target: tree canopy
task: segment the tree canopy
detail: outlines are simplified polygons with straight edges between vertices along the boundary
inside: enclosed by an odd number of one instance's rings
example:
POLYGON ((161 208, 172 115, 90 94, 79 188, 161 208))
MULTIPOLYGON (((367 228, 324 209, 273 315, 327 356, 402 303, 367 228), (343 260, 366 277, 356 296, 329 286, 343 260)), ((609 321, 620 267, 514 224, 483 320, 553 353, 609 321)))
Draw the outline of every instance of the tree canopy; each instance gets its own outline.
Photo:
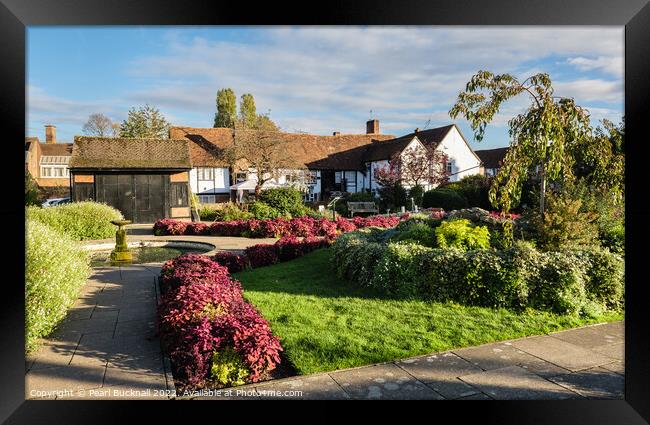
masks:
POLYGON ((156 108, 147 104, 138 108, 130 108, 127 119, 123 121, 120 127, 120 137, 133 138, 168 138, 170 125, 160 111, 156 108))
POLYGON ((113 137, 119 133, 119 124, 117 125, 108 117, 101 113, 92 113, 82 128, 83 133, 89 136, 106 137, 113 137))
POLYGON ((239 119, 247 126, 251 127, 255 125, 255 120, 257 119, 257 115, 255 101, 253 95, 249 93, 241 95, 240 106, 240 110, 239 119))
POLYGON ((501 207, 505 213, 519 202, 523 183, 529 176, 531 171, 539 167, 540 185, 540 211, 544 212, 544 197, 547 179, 558 181, 573 179, 574 158, 568 153, 582 148, 591 136, 589 114, 571 98, 555 96, 550 77, 545 73, 535 74, 520 82, 514 76, 507 74, 496 75, 488 71, 478 71, 470 80, 449 113, 453 119, 460 115, 468 120, 477 141, 482 141, 487 124, 491 122, 503 103, 522 94, 530 95, 531 102, 527 110, 509 120, 510 147, 504 159, 502 167, 494 179, 490 192, 490 200, 495 207, 501 207))
POLYGON ((236 109, 237 109, 235 93, 231 88, 223 88, 218 91, 216 101, 217 111, 215 115, 214 126, 216 128, 224 127, 225 128, 232 128, 237 117, 236 109))

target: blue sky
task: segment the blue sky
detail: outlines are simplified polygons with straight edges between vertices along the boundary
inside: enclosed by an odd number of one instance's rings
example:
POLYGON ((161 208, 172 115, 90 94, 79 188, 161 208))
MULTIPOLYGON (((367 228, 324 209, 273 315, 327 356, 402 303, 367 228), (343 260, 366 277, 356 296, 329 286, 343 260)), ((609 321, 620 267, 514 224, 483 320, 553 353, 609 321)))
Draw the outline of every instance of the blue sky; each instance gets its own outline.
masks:
POLYGON ((513 74, 522 79, 536 72, 549 72, 557 95, 574 97, 578 104, 590 110, 594 123, 605 117, 618 123, 623 115, 623 75, 624 27, 392 27, 30 27, 27 31, 27 135, 44 139, 44 124, 55 124, 59 141, 70 141, 82 132, 82 126, 92 112, 102 112, 118 123, 125 119, 129 108, 147 103, 158 107, 173 125, 212 127, 216 92, 223 87, 232 87, 238 98, 244 93, 253 93, 259 113, 270 112, 271 117, 284 131, 320 134, 365 132, 365 123, 371 116, 380 120, 380 132, 399 136, 419 128, 430 128, 456 122, 476 150, 508 145, 507 119, 524 110, 530 100, 523 96, 506 104, 489 127, 482 143, 473 142, 472 131, 462 119, 452 121, 447 113, 470 76, 480 69, 513 74))

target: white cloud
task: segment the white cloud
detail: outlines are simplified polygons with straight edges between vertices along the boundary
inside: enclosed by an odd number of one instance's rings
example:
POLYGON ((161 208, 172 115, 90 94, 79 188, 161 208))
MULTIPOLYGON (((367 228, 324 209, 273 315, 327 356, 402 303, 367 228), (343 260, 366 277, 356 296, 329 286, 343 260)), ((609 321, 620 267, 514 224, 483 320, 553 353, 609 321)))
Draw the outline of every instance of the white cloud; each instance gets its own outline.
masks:
POLYGON ((623 76, 624 66, 624 61, 622 57, 610 56, 601 56, 594 58, 589 58, 580 56, 578 57, 574 57, 567 59, 567 63, 575 66, 578 70, 583 71, 602 70, 607 73, 615 76, 619 78, 623 76))

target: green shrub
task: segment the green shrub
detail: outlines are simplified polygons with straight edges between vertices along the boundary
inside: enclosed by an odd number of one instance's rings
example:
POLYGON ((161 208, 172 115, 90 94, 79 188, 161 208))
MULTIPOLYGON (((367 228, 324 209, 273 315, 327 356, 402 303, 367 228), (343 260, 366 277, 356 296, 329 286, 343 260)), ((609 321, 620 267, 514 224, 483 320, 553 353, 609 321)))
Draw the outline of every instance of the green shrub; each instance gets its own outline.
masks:
POLYGON ((282 215, 289 215, 298 217, 304 210, 303 196, 301 191, 295 188, 273 188, 264 190, 260 193, 258 201, 262 202, 275 209, 282 215))
POLYGON ((478 174, 474 174, 462 178, 459 181, 447 184, 444 188, 453 190, 457 192, 465 198, 469 207, 477 207, 488 210, 493 209, 488 197, 491 181, 489 177, 478 174))
POLYGON ((434 229, 429 225, 422 222, 412 221, 407 226, 403 226, 391 236, 390 240, 394 242, 401 241, 408 241, 415 242, 427 247, 436 247, 436 239, 434 233, 434 229))
POLYGON ((93 202, 76 202, 47 208, 31 207, 27 208, 26 215, 28 219, 35 220, 47 225, 59 232, 68 234, 72 239, 79 240, 100 239, 113 238, 117 229, 115 225, 111 224, 111 220, 119 220, 123 218, 121 213, 117 210, 105 204, 93 202))
POLYGON ((215 221, 224 221, 247 220, 253 218, 253 214, 243 210, 234 203, 230 202, 225 204, 222 208, 217 211, 215 217, 215 221))
POLYGON ((467 207, 467 200, 458 192, 454 190, 445 188, 435 189, 424 192, 422 204, 423 208, 442 208, 446 211, 450 211, 465 208, 467 207))
POLYGON ((380 207, 383 211, 390 210, 393 212, 399 211, 402 206, 406 207, 410 206, 410 200, 407 200, 407 191, 401 184, 397 183, 390 186, 384 186, 379 189, 380 201, 380 207))
POLYGON ((265 203, 258 201, 250 203, 248 207, 248 212, 252 214, 255 219, 262 220, 269 220, 284 216, 278 210, 265 203))
POLYGON ((249 375, 249 372, 241 358, 241 356, 233 349, 227 346, 226 348, 215 352, 212 359, 212 364, 210 373, 212 378, 217 382, 226 386, 242 385, 246 383, 246 379, 249 375))
POLYGON ((215 221, 219 213, 219 209, 206 205, 202 205, 199 209, 198 211, 201 221, 215 221))
POLYGON ((586 272, 586 280, 585 289, 590 300, 607 309, 617 310, 623 306, 625 265, 622 257, 615 253, 610 252, 606 249, 595 247, 583 248, 576 251, 576 255, 581 257, 582 261, 589 265, 586 272))
POLYGON ((435 234, 437 246, 441 248, 447 248, 451 247, 463 250, 485 249, 490 247, 490 235, 486 226, 473 226, 469 220, 465 219, 458 220, 444 221, 435 230, 435 234))
MULTIPOLYGON (((409 189, 408 197, 413 199, 413 203, 414 202, 416 206, 421 207, 422 205, 423 198, 424 192, 425 192, 423 187, 419 185, 416 185, 409 189)), ((409 207, 411 206, 409 203, 409 207)))
POLYGON ((38 205, 39 191, 38 186, 35 180, 27 170, 25 172, 25 206, 38 205))
POLYGON ((375 266, 369 286, 379 288, 390 294, 394 294, 402 296, 413 297, 418 296, 421 291, 423 263, 422 265, 423 256, 419 254, 431 251, 431 249, 416 243, 410 242, 399 242, 397 243, 389 243, 383 251, 381 256, 375 266))
POLYGON ((579 313, 586 302, 585 279, 585 266, 578 257, 567 252, 548 252, 543 255, 537 271, 529 282, 529 304, 534 308, 561 314, 579 313))
POLYGON ((385 244, 376 242, 376 236, 382 232, 375 229, 368 228, 341 235, 333 246, 333 251, 332 260, 336 268, 337 274, 340 278, 348 279, 362 286, 371 286, 373 276, 376 263, 383 253, 386 248, 385 244))
POLYGON ((39 338, 47 336, 65 316, 68 308, 73 305, 79 294, 81 288, 90 274, 90 257, 79 248, 78 244, 69 237, 37 221, 31 219, 26 221, 25 284, 25 307, 26 319, 25 323, 26 343, 26 351, 30 352, 37 346, 39 338))

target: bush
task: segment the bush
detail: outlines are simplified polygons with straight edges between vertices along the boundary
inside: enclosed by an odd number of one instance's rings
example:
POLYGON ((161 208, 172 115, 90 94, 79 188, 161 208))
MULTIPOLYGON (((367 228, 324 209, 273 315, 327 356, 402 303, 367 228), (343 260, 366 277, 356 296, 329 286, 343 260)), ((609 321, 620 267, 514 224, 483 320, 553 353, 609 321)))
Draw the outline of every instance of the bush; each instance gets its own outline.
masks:
POLYGON ((47 225, 57 231, 68 235, 75 240, 85 240, 113 238, 117 229, 115 225, 111 224, 111 220, 119 220, 123 219, 122 214, 117 210, 105 204, 93 202, 75 202, 68 204, 46 208, 30 207, 26 208, 26 215, 28 219, 38 221, 47 225))
POLYGON ((38 199, 39 197, 39 191, 38 186, 35 180, 30 173, 26 169, 25 174, 25 206, 39 205, 38 199))
POLYGON ((29 352, 36 348, 39 338, 47 336, 65 316, 68 308, 74 303, 78 296, 80 288, 84 285, 90 274, 89 257, 70 237, 32 219, 26 221, 25 282, 25 321, 26 351, 29 352))
POLYGON ((406 207, 411 204, 407 201, 407 191, 401 184, 397 183, 390 186, 384 186, 379 189, 380 201, 380 206, 382 210, 390 210, 394 212, 398 211, 402 206, 406 207))
POLYGON ((424 192, 425 192, 423 187, 419 185, 414 185, 409 191, 408 197, 413 198, 413 202, 414 202, 416 206, 421 207, 422 205, 423 198, 424 192))
POLYGON ((240 385, 245 384, 245 380, 248 376, 249 372, 242 360, 240 355, 236 351, 230 347, 227 347, 218 351, 213 354, 211 372, 210 374, 212 379, 219 383, 227 386, 240 385))
POLYGON ((182 234, 189 235, 207 235, 209 231, 209 225, 205 223, 201 222, 193 222, 191 223, 187 223, 182 234))
POLYGON ((229 273, 236 273, 245 270, 249 265, 248 260, 245 256, 241 256, 233 253, 223 251, 225 252, 217 252, 213 257, 212 255, 212 260, 222 266, 226 267, 229 273))
POLYGON ((423 208, 441 208, 447 211, 450 211, 465 208, 467 207, 467 200, 459 193, 451 189, 441 188, 430 190, 424 193, 422 204, 423 208))
POLYGON ((492 207, 488 197, 491 181, 489 177, 478 174, 462 177, 459 181, 447 184, 444 188, 453 190, 457 192, 465 198, 469 207, 478 207, 483 209, 490 210, 492 207))
POLYGON ((370 282, 370 286, 380 288, 390 294, 396 294, 402 296, 416 296, 420 294, 421 290, 421 274, 423 266, 420 262, 422 257, 420 254, 431 251, 431 249, 416 243, 410 242, 400 242, 398 243, 389 243, 382 252, 382 254, 377 263, 370 282))
POLYGON ((280 211, 276 209, 265 203, 258 201, 254 201, 249 206, 249 213, 251 213, 255 219, 262 220, 271 220, 285 216, 280 211))
POLYGON ((187 286, 208 281, 214 283, 229 284, 228 270, 223 266, 218 264, 207 257, 199 254, 185 254, 168 261, 164 263, 161 272, 164 286, 171 289, 183 286, 187 286))
POLYGON ((608 309, 618 309, 623 306, 624 288, 624 278, 625 266, 623 258, 620 255, 610 252, 606 249, 595 247, 583 248, 576 251, 576 255, 582 259, 582 261, 590 266, 587 268, 585 289, 589 299, 603 306, 608 309))
POLYGON ((298 217, 302 216, 305 211, 305 206, 302 197, 302 193, 300 190, 293 188, 273 188, 264 190, 260 193, 258 201, 263 203, 276 210, 282 216, 298 217))
POLYGON ((245 254, 249 261, 252 268, 262 267, 278 263, 277 247, 273 244, 259 244, 251 246, 245 249, 245 254))
POLYGON ((451 247, 463 250, 485 249, 490 247, 490 235, 486 226, 473 226, 469 220, 463 219, 458 220, 444 221, 435 230, 435 234, 437 246, 441 248, 447 248, 451 247))
POLYGON ((394 242, 401 241, 411 241, 427 247, 436 247, 436 239, 434 235, 434 229, 429 225, 423 222, 418 222, 410 221, 401 223, 400 224, 401 228, 389 239, 394 242), (407 223, 409 224, 405 226, 401 225, 407 223))
POLYGON ((235 204, 231 202, 227 202, 229 203, 224 204, 222 208, 218 210, 215 215, 215 221, 226 222, 232 221, 247 220, 253 218, 253 214, 246 211, 244 211, 235 204))
POLYGON ((199 216, 202 221, 215 221, 217 218, 219 214, 219 209, 209 205, 202 205, 198 210, 199 216))

